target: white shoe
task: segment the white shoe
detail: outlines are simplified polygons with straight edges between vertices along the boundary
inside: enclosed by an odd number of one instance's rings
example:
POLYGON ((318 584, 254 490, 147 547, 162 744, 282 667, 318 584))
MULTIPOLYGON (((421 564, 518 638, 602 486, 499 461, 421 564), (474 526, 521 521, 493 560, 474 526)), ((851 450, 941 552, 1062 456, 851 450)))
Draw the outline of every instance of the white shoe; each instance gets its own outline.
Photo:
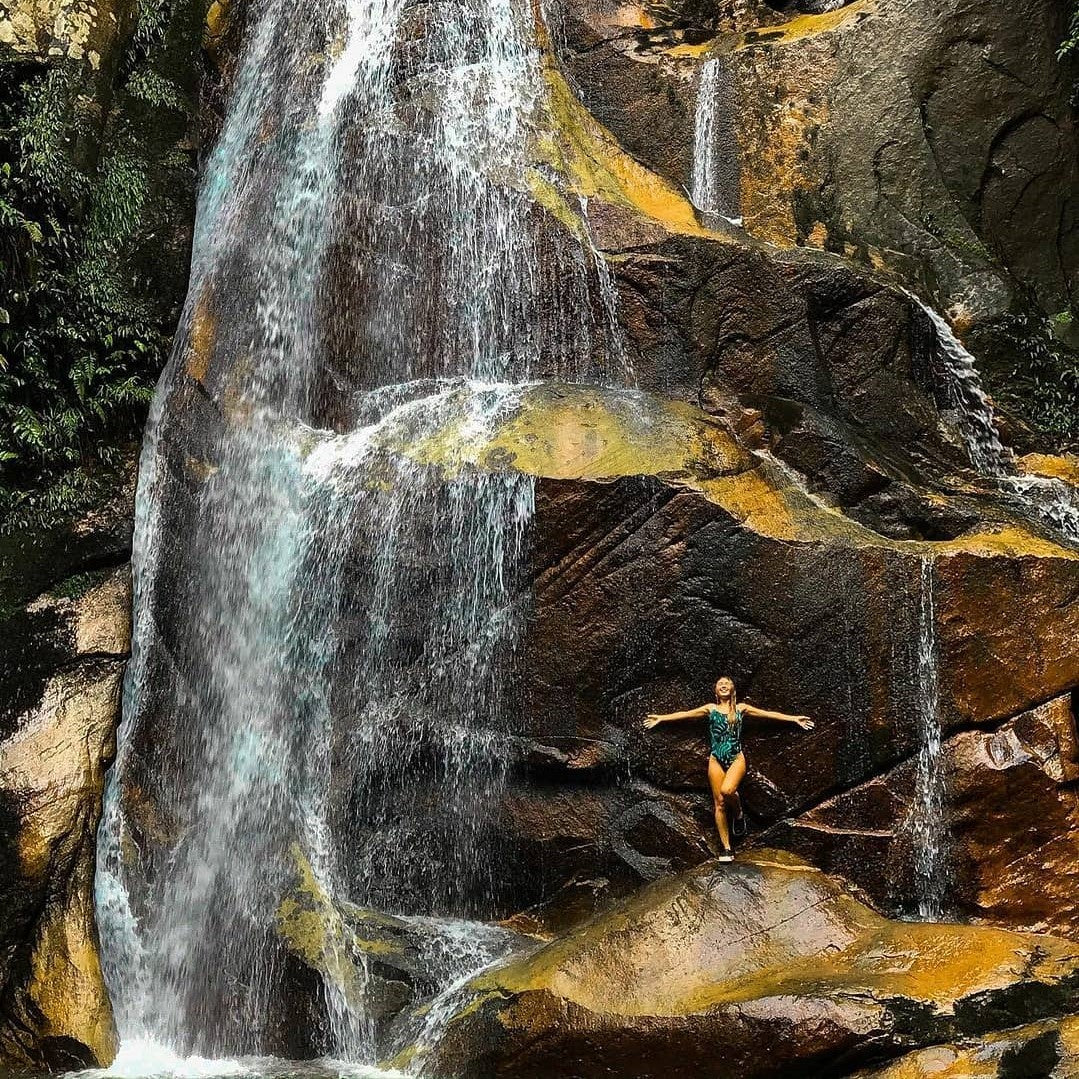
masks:
POLYGON ((718 856, 716 860, 719 862, 729 863, 734 861, 734 857, 733 853, 729 852, 724 852, 718 856))

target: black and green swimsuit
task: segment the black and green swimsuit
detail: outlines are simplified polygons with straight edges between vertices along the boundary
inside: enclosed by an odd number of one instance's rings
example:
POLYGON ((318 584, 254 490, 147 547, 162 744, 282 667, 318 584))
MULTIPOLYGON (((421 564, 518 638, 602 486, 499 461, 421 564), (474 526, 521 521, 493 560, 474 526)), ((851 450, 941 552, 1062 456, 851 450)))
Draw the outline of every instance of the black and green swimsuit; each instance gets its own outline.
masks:
POLYGON ((711 753, 724 769, 729 768, 737 756, 742 753, 741 736, 744 712, 736 710, 733 722, 717 706, 709 706, 709 724, 711 747, 711 753))

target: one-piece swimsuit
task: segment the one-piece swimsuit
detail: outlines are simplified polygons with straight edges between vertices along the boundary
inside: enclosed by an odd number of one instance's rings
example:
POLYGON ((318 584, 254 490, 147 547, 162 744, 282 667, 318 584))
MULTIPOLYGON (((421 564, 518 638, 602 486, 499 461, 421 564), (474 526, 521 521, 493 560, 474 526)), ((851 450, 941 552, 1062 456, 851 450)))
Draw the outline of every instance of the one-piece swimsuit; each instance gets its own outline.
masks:
POLYGON ((730 722, 729 717, 717 707, 710 705, 709 721, 711 753, 724 769, 728 768, 742 751, 741 739, 743 712, 736 709, 734 721, 730 722))

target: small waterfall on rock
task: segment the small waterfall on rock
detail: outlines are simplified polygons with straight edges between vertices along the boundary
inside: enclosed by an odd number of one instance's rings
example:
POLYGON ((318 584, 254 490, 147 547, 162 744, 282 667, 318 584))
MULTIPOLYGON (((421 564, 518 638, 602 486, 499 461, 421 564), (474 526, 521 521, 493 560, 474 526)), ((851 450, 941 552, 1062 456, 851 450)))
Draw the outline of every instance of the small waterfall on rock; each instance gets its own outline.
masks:
POLYGON ((955 426, 964 443, 972 465, 982 474, 993 479, 1004 493, 1010 495, 1029 513, 1052 526, 1073 541, 1079 542, 1079 491, 1055 478, 1017 474, 1015 456, 1001 441, 989 399, 982 384, 975 358, 963 345, 942 316, 912 296, 932 323, 939 356, 946 380, 945 389, 955 420, 955 426))
MULTIPOLYGON (((509 758, 512 686, 506 678, 523 611, 520 576, 534 481, 509 469, 480 469, 468 447, 481 445, 518 405, 522 389, 539 377, 581 378, 628 362, 609 327, 613 294, 596 261, 569 232, 534 214, 521 177, 542 85, 531 7, 521 0, 427 6, 407 0, 339 0, 323 6, 272 0, 254 10, 228 113, 201 190, 189 296, 172 358, 158 389, 143 452, 135 534, 135 629, 118 747, 99 838, 98 907, 106 971, 122 1040, 212 1056, 265 1052, 279 1027, 299 1028, 284 987, 292 968, 280 926, 299 909, 300 949, 318 956, 328 1028, 302 1050, 369 1062, 376 1053, 365 962, 339 909, 343 901, 411 916, 494 917, 511 853, 498 843, 498 801, 509 758)), ((448 971, 450 982, 469 968, 463 952, 448 971)))
POLYGON ((915 670, 915 716, 918 743, 912 801, 906 824, 912 847, 913 873, 918 915, 921 920, 936 920, 940 918, 947 890, 946 823, 946 778, 943 765, 939 691, 938 654, 934 597, 934 574, 932 559, 924 556, 919 562, 917 647, 915 670))
POLYGON ((706 225, 713 226, 721 221, 741 227, 738 153, 732 117, 734 113, 733 92, 724 60, 713 57, 703 63, 700 70, 695 113, 691 191, 691 200, 706 225))

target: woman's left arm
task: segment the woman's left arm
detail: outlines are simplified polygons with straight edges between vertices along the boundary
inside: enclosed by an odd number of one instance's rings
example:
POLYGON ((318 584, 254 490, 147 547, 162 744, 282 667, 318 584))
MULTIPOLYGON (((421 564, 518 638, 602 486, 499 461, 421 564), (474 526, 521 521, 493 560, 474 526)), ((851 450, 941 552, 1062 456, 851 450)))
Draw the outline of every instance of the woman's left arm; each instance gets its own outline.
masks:
POLYGON ((814 721, 805 715, 793 715, 761 709, 745 703, 740 703, 741 708, 744 713, 753 716, 777 721, 794 723, 806 730, 812 730, 815 725, 814 721))

